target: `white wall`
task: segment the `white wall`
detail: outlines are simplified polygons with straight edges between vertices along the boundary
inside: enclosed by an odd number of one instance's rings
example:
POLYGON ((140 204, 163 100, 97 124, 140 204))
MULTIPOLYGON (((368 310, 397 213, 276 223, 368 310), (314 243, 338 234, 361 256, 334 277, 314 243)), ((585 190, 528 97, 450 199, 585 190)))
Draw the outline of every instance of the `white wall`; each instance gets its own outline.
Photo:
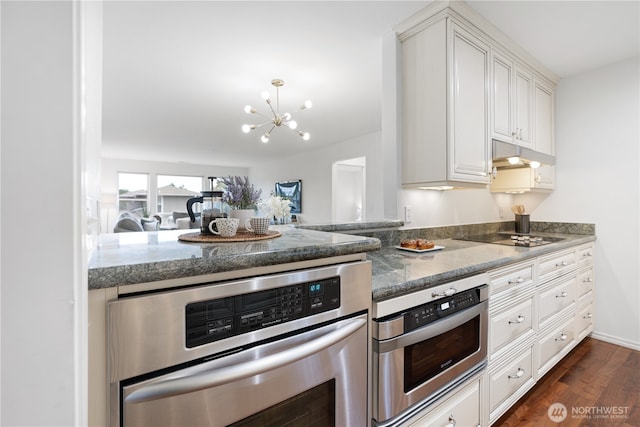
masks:
POLYGON ((640 112, 639 59, 635 58, 586 73, 560 80, 556 94, 556 190, 545 199, 535 195, 517 196, 518 200, 534 208, 531 219, 539 220, 596 223, 596 304, 595 337, 640 350, 640 212, 639 208, 640 112))
POLYGON ((87 291, 84 240, 87 229, 83 171, 83 151, 80 141, 85 141, 80 113, 83 93, 80 86, 81 66, 79 36, 81 32, 78 3, 60 1, 56 2, 1 2, 1 105, 1 223, 1 340, 2 358, 0 367, 1 411, 0 424, 4 426, 66 426, 86 424, 86 299, 87 291))
POLYGON ((381 136, 379 131, 336 144, 332 145, 297 156, 292 156, 265 163, 258 167, 251 168, 250 175, 252 182, 263 190, 263 198, 268 196, 274 190, 275 182, 302 179, 302 214, 297 215, 302 223, 316 224, 330 222, 332 215, 332 166, 334 162, 360 157, 366 157, 366 217, 368 221, 383 219, 382 170, 381 136))

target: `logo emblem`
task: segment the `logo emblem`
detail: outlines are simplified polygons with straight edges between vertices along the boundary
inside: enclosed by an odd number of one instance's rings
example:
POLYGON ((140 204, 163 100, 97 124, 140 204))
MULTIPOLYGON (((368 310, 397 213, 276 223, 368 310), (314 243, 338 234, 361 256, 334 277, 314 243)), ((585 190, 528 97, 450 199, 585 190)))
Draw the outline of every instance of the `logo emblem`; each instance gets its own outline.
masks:
POLYGON ((567 409, 563 404, 559 403, 553 403, 548 409, 547 413, 550 420, 556 423, 559 423, 563 421, 567 418, 568 413, 567 409))

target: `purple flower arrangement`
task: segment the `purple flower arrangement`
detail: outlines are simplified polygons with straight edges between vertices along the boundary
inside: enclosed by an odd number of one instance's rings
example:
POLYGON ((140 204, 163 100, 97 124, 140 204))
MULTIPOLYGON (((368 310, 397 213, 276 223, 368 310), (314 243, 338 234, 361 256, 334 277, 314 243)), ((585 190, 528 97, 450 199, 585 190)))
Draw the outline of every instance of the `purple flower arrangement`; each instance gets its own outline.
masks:
POLYGON ((222 178, 226 188, 224 192, 223 199, 232 209, 255 209, 260 198, 262 190, 260 189, 256 189, 249 181, 248 177, 232 176, 222 178))

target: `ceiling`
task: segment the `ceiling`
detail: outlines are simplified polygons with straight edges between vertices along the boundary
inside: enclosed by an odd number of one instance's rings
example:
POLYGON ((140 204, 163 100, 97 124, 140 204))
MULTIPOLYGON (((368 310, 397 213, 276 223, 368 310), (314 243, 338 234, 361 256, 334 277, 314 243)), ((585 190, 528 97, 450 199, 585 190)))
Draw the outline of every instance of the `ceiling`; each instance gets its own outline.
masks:
MULTIPOLYGON (((341 1, 108 1, 104 3, 103 92, 103 157, 249 167, 264 159, 304 152, 381 130, 381 37, 393 26, 427 5, 429 1, 361 1, 341 1), (269 111, 260 94, 267 89, 276 96, 270 81, 275 78, 283 79, 285 84, 280 90, 280 112, 291 111, 301 130, 311 133, 311 140, 306 142, 289 130, 277 127, 267 145, 260 142, 260 130, 245 135, 240 128, 245 123, 260 123, 259 117, 244 114, 243 107, 248 104, 265 114, 269 111), (311 110, 295 111, 307 98, 314 102, 311 110)), ((639 1, 471 1, 470 5, 561 78, 573 75, 639 55, 639 1)))

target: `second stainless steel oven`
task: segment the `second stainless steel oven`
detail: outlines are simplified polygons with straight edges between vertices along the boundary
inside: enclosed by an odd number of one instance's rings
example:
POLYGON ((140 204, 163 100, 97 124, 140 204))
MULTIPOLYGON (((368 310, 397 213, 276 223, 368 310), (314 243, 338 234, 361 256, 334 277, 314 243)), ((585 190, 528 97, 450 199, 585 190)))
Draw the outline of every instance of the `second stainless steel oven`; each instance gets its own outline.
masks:
POLYGON ((484 274, 422 292, 423 301, 418 294, 396 303, 400 311, 376 318, 373 327, 373 368, 374 384, 373 411, 374 425, 380 426, 399 425, 406 419, 434 403, 442 396, 482 369, 486 365, 487 349, 488 307, 488 287, 484 274))

